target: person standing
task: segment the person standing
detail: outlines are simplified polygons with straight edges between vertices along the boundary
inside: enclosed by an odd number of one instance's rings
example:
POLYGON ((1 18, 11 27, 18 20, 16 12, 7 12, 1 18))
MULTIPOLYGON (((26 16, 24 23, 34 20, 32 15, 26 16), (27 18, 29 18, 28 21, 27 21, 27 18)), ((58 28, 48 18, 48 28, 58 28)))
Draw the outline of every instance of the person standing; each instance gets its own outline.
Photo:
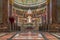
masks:
POLYGON ((10 26, 11 24, 10 31, 12 31, 14 30, 14 17, 12 15, 10 18, 9 16, 10 26))

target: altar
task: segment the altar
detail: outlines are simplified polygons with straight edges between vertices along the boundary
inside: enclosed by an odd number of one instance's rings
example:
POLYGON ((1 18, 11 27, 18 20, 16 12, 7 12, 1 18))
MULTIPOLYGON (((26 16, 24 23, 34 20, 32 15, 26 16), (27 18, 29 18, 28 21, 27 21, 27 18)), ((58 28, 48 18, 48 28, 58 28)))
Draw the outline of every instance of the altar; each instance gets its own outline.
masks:
POLYGON ((30 23, 26 23, 21 27, 21 31, 38 31, 39 30, 39 26, 34 25, 36 24, 30 23))

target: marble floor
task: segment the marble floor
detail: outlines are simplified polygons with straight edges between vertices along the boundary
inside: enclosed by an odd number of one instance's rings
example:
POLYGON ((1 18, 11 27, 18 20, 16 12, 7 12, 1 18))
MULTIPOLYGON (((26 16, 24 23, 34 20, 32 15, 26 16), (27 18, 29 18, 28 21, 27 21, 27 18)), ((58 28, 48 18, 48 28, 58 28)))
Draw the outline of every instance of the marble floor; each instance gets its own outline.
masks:
POLYGON ((0 33, 0 40, 60 40, 60 33, 53 33, 49 32, 51 33, 47 32, 32 32, 28 31, 30 32, 12 32, 4 33, 0 33))

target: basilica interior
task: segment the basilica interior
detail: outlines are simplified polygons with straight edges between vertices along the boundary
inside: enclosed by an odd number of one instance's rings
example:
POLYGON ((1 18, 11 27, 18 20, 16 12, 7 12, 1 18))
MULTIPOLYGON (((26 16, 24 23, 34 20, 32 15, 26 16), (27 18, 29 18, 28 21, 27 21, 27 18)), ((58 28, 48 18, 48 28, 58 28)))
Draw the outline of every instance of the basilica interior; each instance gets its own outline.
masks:
POLYGON ((60 0, 0 0, 0 40, 60 40, 60 0))

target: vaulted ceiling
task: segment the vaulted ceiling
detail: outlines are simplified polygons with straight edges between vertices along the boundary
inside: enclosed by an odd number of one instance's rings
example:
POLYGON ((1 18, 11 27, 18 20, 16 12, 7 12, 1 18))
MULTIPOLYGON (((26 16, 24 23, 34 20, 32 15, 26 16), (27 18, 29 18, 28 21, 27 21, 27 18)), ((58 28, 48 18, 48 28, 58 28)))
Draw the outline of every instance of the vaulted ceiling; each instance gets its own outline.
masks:
POLYGON ((29 9, 33 9, 31 10, 36 9, 42 8, 46 6, 46 0, 14 0, 14 7, 18 9, 28 10, 29 9))
POLYGON ((14 0, 14 3, 21 6, 31 7, 40 5, 44 3, 45 2, 47 1, 45 0, 14 0))
POLYGON ((34 17, 38 17, 38 15, 44 13, 43 11, 46 9, 46 2, 48 1, 44 0, 14 0, 13 8, 16 9, 17 14, 21 16, 26 17, 27 17, 28 14, 26 14, 29 9, 31 9, 32 13, 32 15, 30 16, 34 17), (23 15, 24 15, 25 16, 23 16, 23 15))

